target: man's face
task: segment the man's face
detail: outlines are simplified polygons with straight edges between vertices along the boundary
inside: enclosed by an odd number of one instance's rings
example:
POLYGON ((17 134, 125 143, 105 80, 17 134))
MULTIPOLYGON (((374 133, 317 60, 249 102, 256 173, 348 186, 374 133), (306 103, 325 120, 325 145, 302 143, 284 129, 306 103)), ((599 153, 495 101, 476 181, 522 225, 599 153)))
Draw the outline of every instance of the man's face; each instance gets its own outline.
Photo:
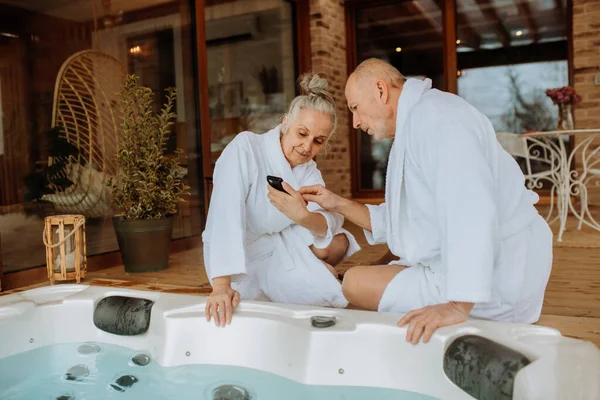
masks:
POLYGON ((346 85, 345 94, 349 108, 353 116, 353 127, 356 129, 361 129, 376 140, 380 140, 393 137, 395 128, 394 114, 390 108, 386 92, 386 102, 382 98, 382 93, 377 84, 376 80, 371 80, 366 78, 358 79, 354 76, 351 76, 346 85))

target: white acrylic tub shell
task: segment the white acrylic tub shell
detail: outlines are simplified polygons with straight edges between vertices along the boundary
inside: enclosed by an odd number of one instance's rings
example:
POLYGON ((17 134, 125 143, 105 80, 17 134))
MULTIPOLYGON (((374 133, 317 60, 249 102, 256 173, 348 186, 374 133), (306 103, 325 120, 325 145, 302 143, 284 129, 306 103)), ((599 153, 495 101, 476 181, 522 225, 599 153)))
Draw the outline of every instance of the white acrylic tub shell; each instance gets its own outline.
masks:
POLYGON ((406 329, 397 326, 400 315, 353 310, 304 307, 260 302, 242 302, 234 314, 232 324, 221 329, 206 321, 204 311, 205 297, 111 288, 95 286, 63 284, 0 296, 0 358, 47 345, 62 343, 99 342, 119 345, 147 352, 159 365, 170 366, 189 364, 218 364, 253 368, 273 373, 305 384, 380 387, 410 391, 448 400, 473 399, 448 379, 443 370, 443 353, 455 337, 467 334, 482 336, 520 352, 534 362, 518 371, 513 399, 600 399, 600 350, 591 343, 563 337, 558 331, 545 327, 472 320, 459 325, 438 329, 430 343, 413 345, 405 341, 406 329), (92 322, 94 307, 102 298, 114 295, 149 299, 154 301, 149 329, 145 334, 136 336, 119 336, 99 330, 92 322), (315 315, 336 316, 337 325, 324 329, 311 327, 310 318, 315 315))

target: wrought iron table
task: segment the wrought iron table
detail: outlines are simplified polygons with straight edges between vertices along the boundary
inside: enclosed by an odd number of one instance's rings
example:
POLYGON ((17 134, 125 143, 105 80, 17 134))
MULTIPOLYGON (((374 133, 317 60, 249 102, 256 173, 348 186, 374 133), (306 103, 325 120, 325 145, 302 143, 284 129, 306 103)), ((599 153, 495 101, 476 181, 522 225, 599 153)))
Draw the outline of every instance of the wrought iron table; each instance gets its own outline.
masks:
POLYGON ((561 223, 556 240, 561 241, 565 230, 568 215, 570 211, 578 220, 578 229, 585 225, 600 231, 600 223, 594 218, 590 212, 588 201, 588 191, 591 184, 600 188, 600 129, 582 129, 580 130, 568 130, 537 132, 523 134, 528 143, 527 149, 532 159, 547 164, 547 170, 538 174, 526 174, 527 180, 527 186, 531 189, 542 189, 544 181, 551 183, 551 206, 546 218, 550 224, 558 219, 561 223), (574 147, 568 151, 566 143, 569 137, 575 137, 574 147), (573 198, 579 198, 579 207, 574 206, 573 198), (555 201, 558 214, 552 219, 555 201))

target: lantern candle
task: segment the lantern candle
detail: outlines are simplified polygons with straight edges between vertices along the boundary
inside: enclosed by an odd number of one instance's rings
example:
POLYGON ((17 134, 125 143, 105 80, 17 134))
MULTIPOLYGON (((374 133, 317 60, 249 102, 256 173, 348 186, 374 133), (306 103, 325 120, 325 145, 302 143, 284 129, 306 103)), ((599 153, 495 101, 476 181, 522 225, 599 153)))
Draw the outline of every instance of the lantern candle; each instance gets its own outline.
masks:
POLYGON ((78 284, 81 278, 85 277, 87 268, 86 257, 85 224, 85 218, 81 215, 58 215, 46 217, 43 239, 46 249, 46 259, 48 274, 51 284, 56 280, 76 280, 78 284))

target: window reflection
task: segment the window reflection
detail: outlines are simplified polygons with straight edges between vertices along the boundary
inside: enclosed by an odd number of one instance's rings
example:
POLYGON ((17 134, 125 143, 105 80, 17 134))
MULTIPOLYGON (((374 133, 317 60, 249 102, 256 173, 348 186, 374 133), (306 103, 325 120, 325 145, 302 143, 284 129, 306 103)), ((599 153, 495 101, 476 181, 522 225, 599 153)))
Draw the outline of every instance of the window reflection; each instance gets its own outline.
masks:
POLYGON ((213 166, 225 146, 240 132, 247 130, 257 133, 264 133, 279 123, 288 105, 295 96, 295 69, 292 12, 292 6, 289 2, 281 0, 239 0, 219 4, 207 5, 205 13, 210 115, 211 121, 211 150, 213 166))
MULTIPOLYGON (((434 0, 413 0, 360 9, 356 12, 356 29, 357 63, 372 57, 384 59, 391 63, 406 77, 430 78, 434 87, 444 90, 443 28, 441 2, 434 0)), ((385 174, 388 156, 392 140, 377 141, 363 132, 358 131, 359 165, 355 172, 359 174, 359 191, 382 190, 385 185, 385 174)))
MULTIPOLYGON (((568 86, 568 43, 566 17, 566 0, 519 0, 512 2, 486 2, 470 0, 457 0, 457 38, 458 94, 472 104, 490 119, 496 131, 522 134, 531 131, 548 131, 557 129, 558 110, 545 93, 546 89, 568 86)), ((529 165, 523 157, 513 154, 525 174, 542 172, 549 167, 548 163, 532 160, 529 165)), ((543 180, 544 190, 549 183, 543 180)))
POLYGON ((556 108, 545 94, 546 88, 561 87, 568 85, 568 61, 532 63, 467 69, 461 70, 458 80, 458 93, 487 116, 491 121, 497 132, 509 132, 520 133, 539 130, 547 131, 556 129, 558 116, 556 108))
MULTIPOLYGON (((141 84, 153 88, 157 111, 164 100, 164 88, 177 86, 176 119, 168 149, 183 148, 190 160, 198 160, 199 137, 194 96, 195 82, 190 8, 187 0, 89 1, 60 2, 0 0, 0 176, 0 232, 3 269, 5 273, 45 265, 45 249, 41 239, 45 216, 68 212, 83 213, 87 219, 86 227, 88 256, 119 250, 111 222, 112 210, 105 208, 106 178, 115 172, 111 167, 120 133, 119 121, 111 116, 118 105, 121 73, 134 73, 139 76, 141 84), (48 168, 56 165, 56 152, 72 154, 73 160, 58 178, 48 181, 48 168), (66 80, 63 73, 72 60, 77 66, 66 80), (66 84, 60 88, 61 78, 66 84)), ((186 161, 186 184, 191 186, 192 199, 179 207, 172 237, 181 238, 199 234, 202 226, 202 194, 198 182, 199 171, 195 162, 186 161)))
POLYGON ((458 93, 490 118, 496 130, 520 133, 536 130, 552 130, 556 128, 557 118, 556 108, 545 94, 546 89, 568 85, 568 50, 566 26, 566 1, 542 0, 520 0, 513 2, 484 2, 472 0, 457 0, 457 11, 458 93))

